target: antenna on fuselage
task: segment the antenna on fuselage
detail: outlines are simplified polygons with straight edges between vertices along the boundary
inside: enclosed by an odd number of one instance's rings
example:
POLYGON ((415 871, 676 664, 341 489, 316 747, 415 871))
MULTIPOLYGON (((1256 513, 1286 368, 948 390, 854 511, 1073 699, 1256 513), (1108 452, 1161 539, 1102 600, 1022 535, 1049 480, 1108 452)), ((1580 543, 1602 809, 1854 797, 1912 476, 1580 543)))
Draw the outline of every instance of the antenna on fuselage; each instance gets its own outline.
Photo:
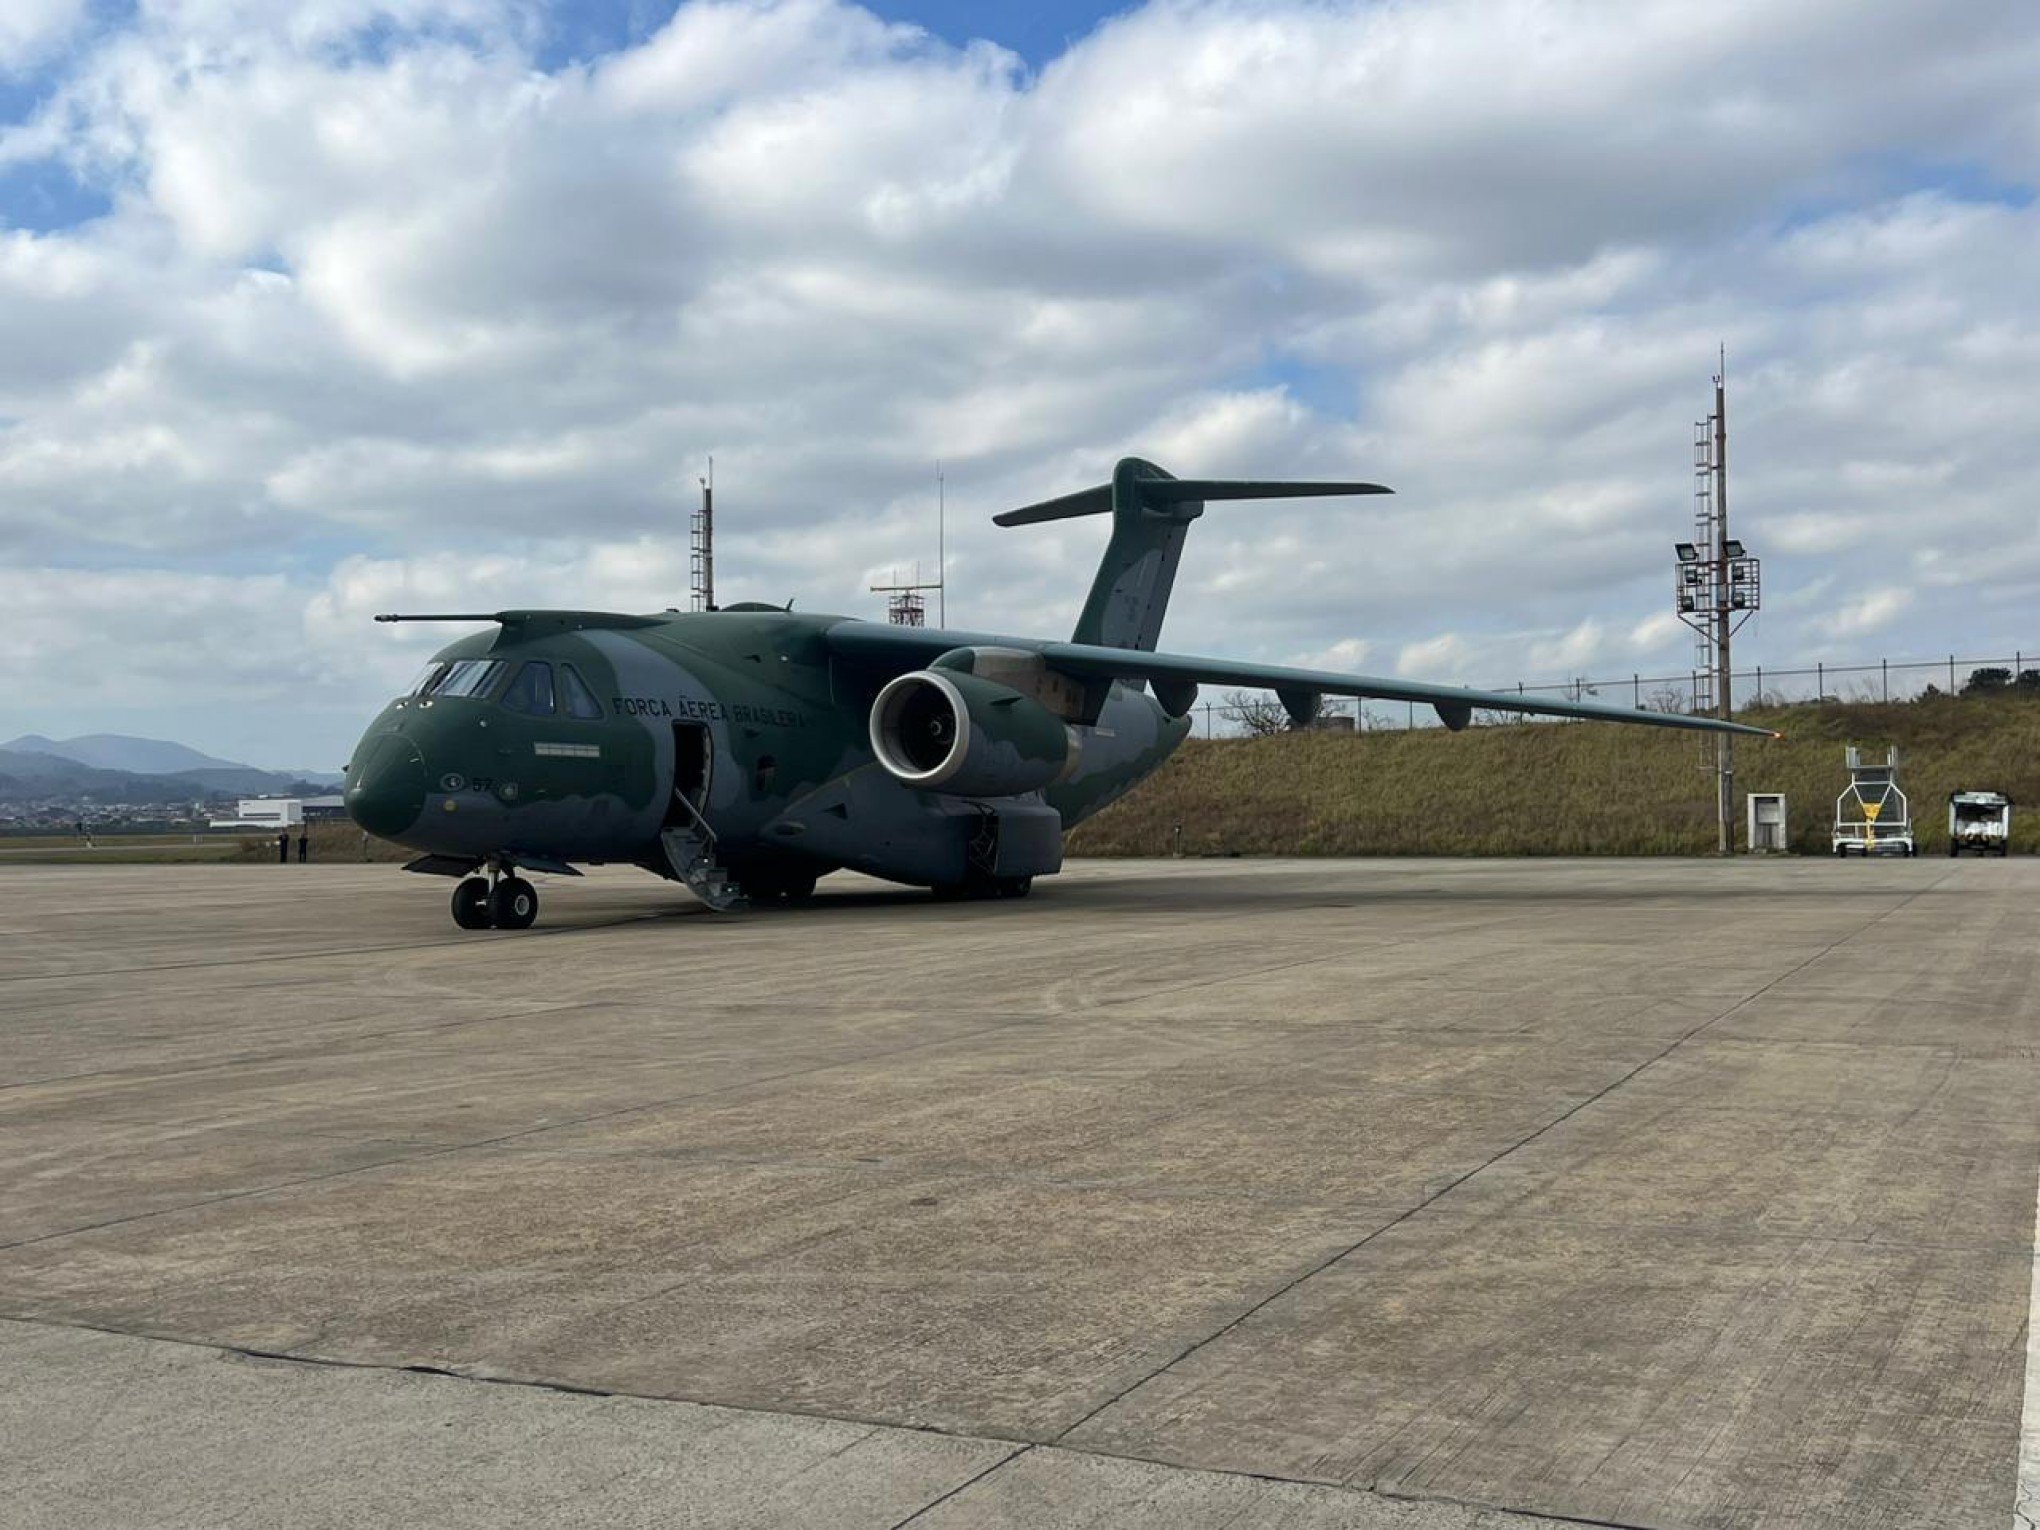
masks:
POLYGON ((690 522, 690 562, 691 610, 698 611, 715 611, 713 541, 713 454, 708 457, 708 473, 698 479, 701 489, 701 503, 690 522))

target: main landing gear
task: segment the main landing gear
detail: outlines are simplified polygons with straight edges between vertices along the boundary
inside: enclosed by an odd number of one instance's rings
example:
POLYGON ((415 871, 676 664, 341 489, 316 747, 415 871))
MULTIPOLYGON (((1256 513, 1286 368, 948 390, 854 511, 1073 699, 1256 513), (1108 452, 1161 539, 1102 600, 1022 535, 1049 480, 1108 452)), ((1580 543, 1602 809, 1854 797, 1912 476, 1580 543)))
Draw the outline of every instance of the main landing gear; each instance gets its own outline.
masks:
POLYGON ((492 928, 518 930, 529 928, 535 921, 538 909, 538 892, 530 882, 516 875, 514 869, 506 865, 499 871, 492 866, 489 877, 469 876, 456 885, 451 902, 452 917, 459 928, 475 930, 492 928))

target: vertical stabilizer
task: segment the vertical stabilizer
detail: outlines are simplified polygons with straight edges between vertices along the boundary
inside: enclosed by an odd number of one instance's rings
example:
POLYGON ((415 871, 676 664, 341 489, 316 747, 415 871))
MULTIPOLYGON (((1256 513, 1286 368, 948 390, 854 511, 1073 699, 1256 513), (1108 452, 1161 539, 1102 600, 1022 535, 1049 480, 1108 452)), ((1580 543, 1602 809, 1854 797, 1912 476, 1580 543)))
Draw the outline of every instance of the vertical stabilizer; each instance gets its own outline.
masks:
POLYGON ((1142 459, 1124 458, 1116 465, 1110 489, 1113 530, 1071 639, 1076 642, 1151 651, 1156 648, 1190 522, 1203 514, 1202 501, 1151 499, 1140 491, 1143 483, 1174 481, 1166 471, 1142 459))
POLYGON ((1110 483, 997 515, 996 524, 1010 526, 1109 512, 1113 520, 1111 536, 1072 636, 1072 642, 1151 651, 1157 646, 1189 524, 1203 514, 1206 501, 1389 493, 1382 485, 1355 482, 1315 483, 1267 480, 1180 480, 1151 462, 1131 457, 1119 460, 1110 483))

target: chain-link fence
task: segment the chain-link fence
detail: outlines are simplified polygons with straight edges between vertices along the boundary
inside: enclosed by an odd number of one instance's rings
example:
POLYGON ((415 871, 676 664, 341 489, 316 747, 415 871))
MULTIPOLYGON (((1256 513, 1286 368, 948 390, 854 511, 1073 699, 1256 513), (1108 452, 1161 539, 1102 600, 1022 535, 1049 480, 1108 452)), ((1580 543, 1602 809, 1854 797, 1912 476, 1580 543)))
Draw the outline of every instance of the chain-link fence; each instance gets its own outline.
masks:
MULTIPOLYGON (((2005 657, 1891 661, 1887 659, 1831 664, 1823 661, 1787 667, 1755 666, 1734 671, 1731 693, 1736 711, 1820 701, 1903 702, 1934 694, 1983 695, 2017 692, 2040 696, 2040 646, 2005 657)), ((1668 674, 1643 674, 1528 684, 1521 682, 1476 687, 1493 692, 1683 712, 1709 687, 1704 670, 1668 674)), ((1195 710, 1199 737, 1238 737, 1286 730, 1291 723, 1274 697, 1257 693, 1229 693, 1223 698, 1202 700, 1195 710)), ((1375 731, 1437 726, 1437 716, 1427 704, 1327 697, 1317 728, 1375 731)), ((1520 721, 1520 713, 1475 712, 1475 725, 1520 721)))

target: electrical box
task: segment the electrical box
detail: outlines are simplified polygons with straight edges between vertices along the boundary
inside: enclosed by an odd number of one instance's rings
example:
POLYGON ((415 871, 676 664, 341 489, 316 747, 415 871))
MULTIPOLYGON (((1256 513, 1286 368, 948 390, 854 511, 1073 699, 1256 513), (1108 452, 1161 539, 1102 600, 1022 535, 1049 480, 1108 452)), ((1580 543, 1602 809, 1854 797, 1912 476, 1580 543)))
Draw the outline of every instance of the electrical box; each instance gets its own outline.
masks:
POLYGON ((1747 823, 1747 843, 1750 853, 1784 853, 1787 848, 1786 796, 1774 793, 1748 793, 1746 797, 1747 823))

